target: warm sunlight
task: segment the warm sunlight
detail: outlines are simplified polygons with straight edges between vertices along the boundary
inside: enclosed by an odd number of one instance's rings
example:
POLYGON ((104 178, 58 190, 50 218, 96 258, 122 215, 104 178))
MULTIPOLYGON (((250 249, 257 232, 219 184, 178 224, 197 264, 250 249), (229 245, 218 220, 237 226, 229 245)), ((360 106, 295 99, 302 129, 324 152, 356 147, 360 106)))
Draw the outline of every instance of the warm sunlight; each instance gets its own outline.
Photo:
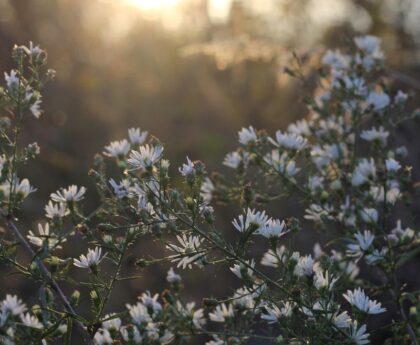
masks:
POLYGON ((174 7, 178 4, 179 0, 128 0, 129 3, 137 7, 142 10, 154 12, 164 10, 166 10, 172 7, 174 7))

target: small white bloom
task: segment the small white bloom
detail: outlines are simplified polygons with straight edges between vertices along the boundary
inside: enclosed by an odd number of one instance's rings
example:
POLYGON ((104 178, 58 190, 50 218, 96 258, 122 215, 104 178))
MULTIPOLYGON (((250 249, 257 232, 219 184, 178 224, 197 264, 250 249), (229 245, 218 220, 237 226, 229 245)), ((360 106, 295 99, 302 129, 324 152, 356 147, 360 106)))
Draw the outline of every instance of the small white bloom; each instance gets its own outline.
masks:
POLYGON ((376 177, 376 167, 375 163, 373 159, 368 160, 365 158, 359 162, 354 171, 352 177, 352 185, 354 186, 358 186, 363 184, 369 181, 369 179, 375 179, 376 177))
POLYGON ((7 294, 5 299, 0 303, 0 309, 2 313, 9 313, 14 316, 19 315, 26 311, 26 305, 15 295, 13 295, 7 294))
POLYGON ((162 310, 162 306, 157 300, 159 296, 158 294, 151 296, 151 294, 148 290, 139 297, 145 307, 150 308, 156 313, 160 312, 162 310))
POLYGON ((252 278, 254 273, 253 269, 255 265, 255 263, 253 259, 250 261, 246 263, 249 265, 245 265, 245 264, 241 262, 237 264, 234 264, 234 266, 230 267, 231 272, 235 274, 239 279, 252 278))
POLYGON ((361 138, 367 141, 372 141, 377 140, 381 142, 384 146, 387 142, 387 139, 389 135, 389 132, 384 130, 385 129, 381 126, 378 130, 376 127, 373 127, 369 130, 363 130, 360 135, 361 138))
POLYGON ((235 151, 227 154, 224 159, 223 162, 224 165, 233 169, 237 169, 240 164, 242 161, 242 157, 240 153, 236 151, 235 151))
POLYGON ((136 305, 132 306, 127 304, 126 306, 128 310, 133 322, 137 325, 141 325, 142 324, 151 322, 152 320, 151 316, 149 315, 147 307, 140 302, 139 301, 136 305))
POLYGON ((117 197, 117 198, 121 199, 128 196, 130 193, 131 185, 129 180, 128 179, 124 179, 119 183, 118 183, 113 179, 111 178, 109 181, 110 184, 113 189, 114 192, 117 197))
POLYGON ((141 344, 143 340, 137 327, 133 325, 129 325, 121 327, 120 331, 124 341, 128 342, 131 341, 135 343, 133 344, 141 344))
POLYGON ((94 340, 95 344, 98 345, 112 345, 113 341, 113 340, 108 330, 106 329, 100 329, 95 333, 94 340))
POLYGON ((339 278, 335 278, 327 271, 323 272, 323 271, 319 269, 315 271, 314 282, 314 286, 319 290, 323 288, 328 288, 328 290, 331 290, 338 279, 339 278))
POLYGON ((179 261, 177 267, 181 267, 184 269, 187 267, 192 269, 192 264, 200 265, 200 260, 204 257, 205 253, 199 248, 204 240, 197 236, 187 236, 183 233, 182 237, 178 235, 177 238, 180 245, 179 246, 169 243, 166 248, 177 253, 178 254, 170 256, 172 262, 179 261))
POLYGON ((349 255, 356 256, 360 256, 369 249, 372 244, 374 240, 374 236, 369 230, 365 230, 363 233, 359 232, 358 232, 354 235, 356 240, 356 243, 354 243, 347 245, 347 252, 349 255))
POLYGON ((121 326, 121 319, 114 313, 110 314, 108 314, 104 317, 105 321, 102 322, 102 328, 107 330, 109 331, 110 330, 119 331, 119 330, 121 326))
POLYGON ((238 132, 239 138, 239 142, 244 145, 248 145, 248 144, 256 141, 257 139, 257 135, 254 128, 251 126, 248 128, 242 128, 241 131, 238 132))
POLYGON ((132 144, 137 145, 142 145, 145 141, 147 137, 148 133, 147 131, 141 131, 140 128, 130 128, 128 131, 129 139, 132 144))
POLYGON ((133 170, 139 169, 144 170, 152 167, 156 162, 160 160, 163 152, 163 147, 159 146, 144 145, 139 147, 139 151, 133 150, 131 151, 129 159, 127 161, 131 166, 133 170))
POLYGON ((222 303, 216 307, 213 311, 214 312, 209 313, 209 317, 211 321, 218 322, 225 322, 227 317, 228 318, 232 318, 234 316, 234 312, 233 305, 231 304, 226 305, 225 303, 222 303))
POLYGON ((367 100, 368 106, 372 106, 375 111, 380 111, 387 107, 390 103, 390 98, 387 94, 382 91, 378 93, 374 91, 373 91, 371 92, 370 92, 367 98, 367 100))
POLYGON ((346 311, 343 312, 339 314, 335 314, 333 318, 333 321, 336 327, 341 328, 346 328, 350 327, 351 321, 352 321, 350 317, 346 311))
POLYGON ((307 119, 303 119, 290 124, 287 129, 289 133, 302 136, 308 136, 312 133, 311 132, 308 122, 305 120, 307 119))
POLYGON ((363 208, 360 212, 361 217, 364 222, 369 223, 377 223, 378 221, 379 216, 377 210, 373 208, 363 208))
POLYGON ((10 90, 16 89, 19 85, 19 79, 17 75, 17 71, 16 70, 12 70, 11 69, 10 74, 7 74, 5 71, 4 75, 7 87, 10 90))
POLYGON ((407 242, 412 240, 415 236, 415 232, 413 229, 409 228, 403 229, 401 225, 401 220, 398 220, 395 228, 391 230, 391 233, 387 236, 388 240, 394 243, 395 244, 402 242, 407 242))
POLYGON ((408 97, 408 95, 402 91, 400 89, 395 96, 394 99, 394 103, 397 104, 403 104, 407 101, 408 97))
POLYGON ((392 158, 390 158, 385 161, 385 165, 388 172, 397 172, 401 167, 400 163, 394 159, 392 158))
POLYGON ((305 147, 307 143, 307 139, 299 135, 292 133, 282 133, 279 129, 276 133, 276 139, 269 138, 269 140, 274 146, 279 147, 283 147, 287 149, 299 150, 304 148, 305 147))
POLYGON ((52 201, 48 201, 50 202, 45 206, 46 217, 50 219, 59 219, 64 217, 69 214, 69 211, 64 203, 55 203, 55 205, 52 201))
POLYGON ((71 185, 66 189, 62 189, 55 192, 50 195, 51 199, 56 202, 61 203, 77 202, 83 200, 85 192, 86 192, 86 188, 82 186, 79 190, 78 185, 71 185))
POLYGON ((269 219, 265 224, 265 226, 259 228, 255 233, 263 236, 267 238, 278 238, 282 236, 288 232, 285 222, 277 219, 269 219))
POLYGON ((269 217, 265 213, 265 211, 257 211, 253 209, 248 208, 245 215, 239 215, 238 219, 235 219, 232 223, 236 229, 240 232, 246 231, 251 228, 256 232, 265 227, 269 217))
POLYGON ((102 260, 105 256, 106 255, 102 256, 102 248, 98 247, 95 247, 95 249, 88 249, 87 255, 80 255, 80 260, 76 259, 74 259, 74 266, 81 268, 91 268, 97 266, 102 260))
POLYGON ((329 65, 332 69, 337 70, 344 70, 348 68, 350 63, 350 57, 347 55, 342 54, 339 50, 331 51, 333 50, 327 50, 322 59, 322 63, 326 65, 329 65))
POLYGON ((179 169, 179 173, 180 171, 181 175, 185 177, 191 175, 195 173, 195 165, 187 156, 187 161, 186 165, 185 162, 179 169))
POLYGON ((200 195, 203 199, 203 201, 205 204, 209 204, 211 201, 213 196, 213 192, 215 188, 211 180, 207 177, 205 178, 200 190, 200 195))
POLYGON ((300 277, 305 276, 311 276, 314 272, 314 261, 311 255, 308 255, 300 257, 294 270, 294 274, 300 277))
POLYGON ((42 329, 44 328, 43 324, 39 321, 37 317, 33 316, 28 313, 24 314, 22 314, 20 315, 22 323, 26 326, 31 328, 42 329))
POLYGON ((172 267, 171 267, 167 273, 167 277, 166 278, 168 282, 172 284, 181 282, 181 276, 175 273, 172 267))
POLYGON ((381 303, 380 303, 375 300, 370 300, 368 296, 365 293, 360 287, 352 291, 348 290, 343 296, 350 304, 354 306, 358 309, 369 314, 378 314, 386 311, 386 309, 381 307, 381 303))
MULTIPOLYGON (((50 234, 50 230, 49 223, 46 223, 44 227, 43 228, 42 224, 38 224, 38 234, 40 235, 36 236, 32 231, 29 231, 29 233, 27 236, 29 242, 39 247, 43 247, 46 242, 48 249, 54 248, 61 249, 61 246, 58 246, 59 240, 55 236, 51 236, 50 234)), ((65 240, 67 239, 63 239, 63 243, 65 240)))
POLYGON ((359 329, 358 324, 356 320, 350 324, 349 333, 350 337, 354 340, 357 345, 362 345, 369 344, 369 334, 365 332, 367 328, 366 325, 362 325, 359 329))
POLYGON ((125 139, 124 139, 120 141, 115 141, 111 142, 108 146, 105 147, 104 155, 111 157, 120 158, 121 158, 127 155, 130 150, 130 143, 125 139))

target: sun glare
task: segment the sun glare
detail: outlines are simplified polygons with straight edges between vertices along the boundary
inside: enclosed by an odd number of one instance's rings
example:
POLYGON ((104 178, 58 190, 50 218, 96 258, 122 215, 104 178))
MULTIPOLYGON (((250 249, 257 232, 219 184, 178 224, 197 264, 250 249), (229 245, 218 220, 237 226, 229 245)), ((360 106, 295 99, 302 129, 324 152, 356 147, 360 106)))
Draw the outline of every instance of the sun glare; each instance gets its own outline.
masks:
POLYGON ((152 11, 150 12, 166 10, 176 6, 178 4, 179 0, 128 0, 129 3, 137 7, 142 10, 147 11, 152 11))

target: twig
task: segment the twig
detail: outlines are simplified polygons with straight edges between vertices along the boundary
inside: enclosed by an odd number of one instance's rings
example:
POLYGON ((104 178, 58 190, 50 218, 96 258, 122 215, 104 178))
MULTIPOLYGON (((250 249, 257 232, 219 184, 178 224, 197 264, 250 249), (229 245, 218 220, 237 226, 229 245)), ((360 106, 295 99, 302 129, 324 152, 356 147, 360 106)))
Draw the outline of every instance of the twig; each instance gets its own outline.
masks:
MULTIPOLYGON (((41 260, 37 256, 35 262, 43 275, 47 280, 49 284, 56 294, 61 302, 61 303, 68 314, 74 317, 74 321, 77 328, 83 337, 86 343, 90 345, 95 345, 89 334, 84 326, 77 318, 77 314, 69 302, 66 296, 47 268, 41 260)), ((11 218, 7 218, 6 223, 9 230, 13 232, 25 249, 33 258, 36 254, 30 245, 25 238, 20 232, 11 218)))

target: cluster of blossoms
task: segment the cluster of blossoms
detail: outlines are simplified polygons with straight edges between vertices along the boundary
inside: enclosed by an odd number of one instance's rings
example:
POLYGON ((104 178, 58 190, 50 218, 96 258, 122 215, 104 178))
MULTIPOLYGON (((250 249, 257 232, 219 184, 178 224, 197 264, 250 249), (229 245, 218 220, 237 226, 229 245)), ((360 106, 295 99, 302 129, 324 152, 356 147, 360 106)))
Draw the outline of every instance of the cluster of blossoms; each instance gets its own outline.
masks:
MULTIPOLYGON (((87 193, 85 188, 72 185, 52 193, 45 209, 46 221, 38 225, 38 234, 31 231, 24 237, 13 220, 21 202, 34 190, 27 180, 18 181, 16 164, 39 151, 31 145, 22 156, 16 149, 11 153, 5 149, 0 161, 2 177, 1 204, 5 225, 32 257, 30 264, 21 263, 13 248, 17 243, 0 238, 0 259, 20 273, 42 283, 40 303, 26 313, 26 306, 15 296, 8 295, 0 305, 0 342, 8 345, 30 343, 48 344, 63 339, 68 343, 74 331, 79 331, 86 344, 108 345, 117 344, 182 344, 194 342, 193 337, 204 337, 206 345, 229 345, 250 343, 255 340, 265 344, 370 344, 370 319, 381 313, 394 323, 380 325, 393 331, 382 335, 391 343, 416 344, 420 329, 419 296, 404 285, 396 271, 417 253, 419 246, 418 232, 408 227, 408 220, 396 220, 414 192, 409 168, 403 163, 408 149, 391 145, 397 124, 411 117, 405 107, 409 97, 399 90, 393 98, 385 82, 379 78, 384 58, 378 38, 367 36, 355 38, 356 52, 352 55, 329 50, 322 59, 324 66, 318 82, 323 92, 315 91, 317 97, 308 101, 309 116, 270 136, 267 132, 248 127, 239 132, 239 148, 225 157, 223 164, 234 171, 227 176, 207 173, 203 162, 188 159, 177 170, 184 183, 180 189, 173 185, 169 173, 171 164, 165 159, 163 145, 138 128, 130 128, 127 139, 111 142, 95 159, 91 174, 101 203, 91 214, 85 214, 82 203, 87 193), (134 256, 138 269, 167 261, 181 269, 206 269, 210 264, 225 269, 241 285, 223 298, 203 297, 201 305, 185 301, 181 276, 170 267, 166 277, 169 288, 159 294, 141 293, 136 304, 124 300, 126 307, 111 313, 104 313, 117 284, 137 277, 125 276, 122 269, 128 256, 134 256), (316 242, 311 253, 301 253, 293 249, 294 240, 304 227, 323 232, 322 245, 316 242), (135 244, 145 236, 154 238, 164 245, 165 256, 151 259, 149 255, 137 252, 135 244), (288 196, 297 199, 301 208, 292 215, 282 214, 272 219, 263 208, 272 209, 288 196), (239 214, 225 230, 216 220, 215 206, 222 203, 233 205, 239 214), (89 248, 86 254, 56 255, 75 236, 84 239, 89 248), (65 279, 78 286, 67 299, 59 285, 65 279), (72 277, 84 270, 88 279, 79 284, 72 277), (78 304, 81 299, 90 299, 90 314, 78 304)), ((12 72, 6 76, 6 87, 0 94, 13 115, 24 116, 33 106, 14 97, 12 72)), ((29 64, 39 60, 30 51, 35 49, 44 62, 45 54, 32 46, 17 49, 22 59, 29 54, 29 64)), ((17 93, 25 92, 32 79, 23 79, 23 69, 13 75, 27 86, 17 93)), ((1 129, 6 136, 10 125, 1 129)), ((17 146, 17 138, 9 141, 17 146)))

